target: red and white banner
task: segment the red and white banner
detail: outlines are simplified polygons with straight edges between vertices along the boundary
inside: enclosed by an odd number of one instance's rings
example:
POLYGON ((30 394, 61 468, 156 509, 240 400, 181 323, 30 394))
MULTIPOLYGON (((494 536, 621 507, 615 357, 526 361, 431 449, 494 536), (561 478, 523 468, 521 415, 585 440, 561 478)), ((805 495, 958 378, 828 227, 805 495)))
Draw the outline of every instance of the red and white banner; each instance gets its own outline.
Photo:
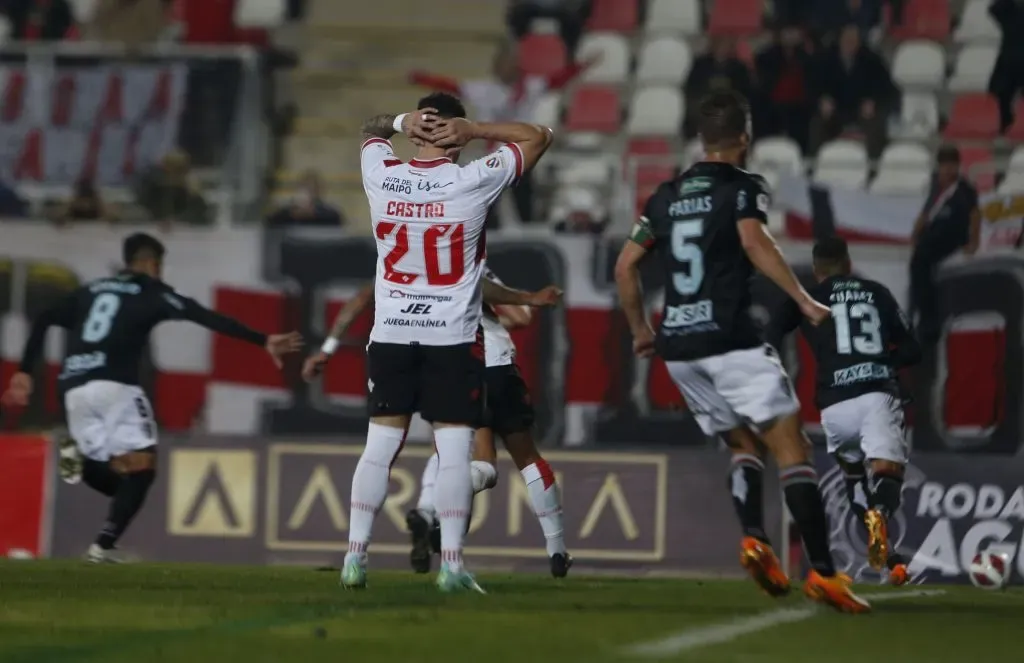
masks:
POLYGON ((126 185, 144 168, 176 146, 179 121, 184 101, 187 66, 181 64, 163 65, 132 65, 101 64, 89 66, 55 66, 37 65, 0 67, 0 177, 9 182, 65 185, 83 177, 94 178, 98 184, 106 186, 126 185))
POLYGON ((50 461, 52 457, 49 439, 43 436, 27 435, 0 435, 0 556, 20 558, 47 556, 49 546, 50 524, 53 499, 53 479, 55 474, 50 461))

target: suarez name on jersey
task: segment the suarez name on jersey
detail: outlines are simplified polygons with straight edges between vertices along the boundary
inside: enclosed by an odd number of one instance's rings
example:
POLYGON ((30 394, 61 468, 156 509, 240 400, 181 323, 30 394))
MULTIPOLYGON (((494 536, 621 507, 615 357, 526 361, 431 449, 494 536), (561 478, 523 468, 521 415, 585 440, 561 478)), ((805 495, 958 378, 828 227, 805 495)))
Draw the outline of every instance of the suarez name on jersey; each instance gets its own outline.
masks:
POLYGON ((899 395, 898 369, 915 362, 920 353, 920 348, 903 313, 889 290, 878 282, 849 275, 837 275, 820 282, 809 291, 813 299, 831 308, 831 317, 817 327, 808 323, 793 300, 787 299, 773 315, 769 335, 771 342, 777 346, 785 336, 799 326, 817 361, 816 388, 816 403, 819 409, 872 392, 881 391, 899 395))
POLYGON ((375 315, 370 340, 374 342, 447 346, 473 342, 480 324, 482 299, 480 283, 485 255, 484 225, 489 207, 523 173, 523 156, 517 144, 505 145, 485 157, 461 166, 444 157, 423 162, 415 159, 405 163, 395 157, 390 141, 374 137, 363 144, 361 152, 362 180, 369 201, 378 254, 375 284, 375 315))
POLYGON ((648 201, 632 239, 649 249, 657 249, 665 272, 664 310, 656 342, 658 354, 668 361, 692 360, 757 346, 762 342, 759 331, 750 314, 751 300, 749 281, 755 271, 740 242, 738 221, 752 217, 766 223, 770 202, 766 184, 761 177, 725 163, 700 162, 674 180, 662 184, 648 201))

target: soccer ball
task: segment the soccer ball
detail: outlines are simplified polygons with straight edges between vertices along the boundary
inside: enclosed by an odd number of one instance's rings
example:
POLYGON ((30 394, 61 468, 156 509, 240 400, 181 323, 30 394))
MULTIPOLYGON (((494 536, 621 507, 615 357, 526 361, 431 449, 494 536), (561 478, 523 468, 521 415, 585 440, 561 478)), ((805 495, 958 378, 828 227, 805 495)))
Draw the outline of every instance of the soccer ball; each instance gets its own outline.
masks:
POLYGON ((985 551, 977 553, 969 566, 969 576, 972 583, 977 587, 989 590, 996 590, 1005 588, 1009 581, 1011 572, 1008 555, 989 551, 985 551))

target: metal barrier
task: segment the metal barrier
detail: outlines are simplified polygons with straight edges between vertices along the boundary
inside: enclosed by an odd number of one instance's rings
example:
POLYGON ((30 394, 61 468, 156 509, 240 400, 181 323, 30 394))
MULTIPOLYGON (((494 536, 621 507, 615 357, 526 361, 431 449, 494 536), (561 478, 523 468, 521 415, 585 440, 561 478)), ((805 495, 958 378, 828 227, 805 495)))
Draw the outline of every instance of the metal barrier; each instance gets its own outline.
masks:
POLYGON ((0 175, 34 202, 68 197, 76 180, 92 179, 108 200, 121 203, 134 200, 131 188, 147 169, 177 148, 189 156, 191 175, 222 219, 243 217, 260 197, 270 158, 271 133, 264 114, 265 88, 258 53, 250 47, 162 44, 129 51, 121 43, 10 43, 0 47, 0 175))

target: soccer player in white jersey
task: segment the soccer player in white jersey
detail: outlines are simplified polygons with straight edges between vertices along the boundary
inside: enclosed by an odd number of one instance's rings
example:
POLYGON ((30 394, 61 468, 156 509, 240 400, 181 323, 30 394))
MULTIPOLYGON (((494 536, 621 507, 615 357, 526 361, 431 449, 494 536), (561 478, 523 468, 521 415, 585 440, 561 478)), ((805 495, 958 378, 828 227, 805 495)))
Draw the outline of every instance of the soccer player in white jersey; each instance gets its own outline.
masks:
MULTIPOLYGON (((463 565, 462 548, 472 499, 470 461, 474 430, 483 416, 484 362, 479 332, 481 313, 481 281, 485 254, 484 223, 490 204, 525 171, 533 167, 551 143, 551 130, 526 123, 476 123, 466 120, 463 105, 453 96, 439 93, 422 98, 417 111, 398 116, 381 115, 364 123, 361 165, 364 188, 369 199, 378 253, 375 283, 375 317, 367 353, 370 420, 366 446, 353 475, 349 543, 341 578, 344 587, 365 587, 367 556, 373 522, 386 498, 391 464, 400 452, 412 414, 418 411, 433 427, 439 462, 436 496, 442 543, 442 566, 436 582, 441 591, 482 590, 463 565), (475 138, 505 143, 499 150, 463 166, 453 163, 462 147, 475 138), (389 140, 400 129, 419 146, 417 156, 406 164, 396 157, 389 140)), ((337 345, 323 348, 329 354, 337 345)))
MULTIPOLYGON (((482 320, 485 357, 486 409, 485 426, 476 430, 471 471, 473 494, 493 488, 498 480, 494 434, 500 435, 526 485, 530 501, 544 534, 552 575, 557 578, 565 577, 573 561, 566 549, 560 491, 551 468, 538 451, 532 436, 534 412, 528 389, 516 366, 516 349, 508 329, 527 326, 532 320, 532 307, 554 305, 560 300, 561 291, 553 285, 536 292, 525 292, 507 288, 489 268, 485 267, 483 286, 484 310, 482 320)), ((422 475, 420 496, 416 507, 407 513, 407 524, 412 536, 411 565, 417 573, 429 573, 433 552, 441 553, 434 495, 438 470, 438 457, 436 453, 429 458, 422 475)), ((337 346, 352 322, 373 302, 375 285, 371 284, 357 293, 338 313, 329 334, 328 343, 337 346)), ((303 369, 304 379, 311 380, 320 373, 331 356, 321 350, 307 359, 303 369)))

